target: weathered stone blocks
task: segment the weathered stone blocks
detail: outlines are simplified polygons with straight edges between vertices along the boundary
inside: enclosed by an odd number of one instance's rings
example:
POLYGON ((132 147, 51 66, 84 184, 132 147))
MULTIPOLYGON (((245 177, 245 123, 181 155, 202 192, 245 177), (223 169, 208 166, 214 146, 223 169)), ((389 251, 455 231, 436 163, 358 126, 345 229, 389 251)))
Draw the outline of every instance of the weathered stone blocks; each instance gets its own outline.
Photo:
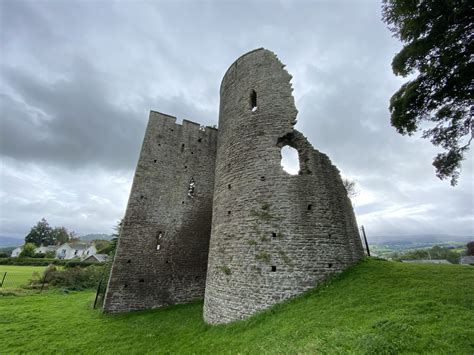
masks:
POLYGON ((290 83, 291 77, 274 54, 268 50, 258 49, 244 55, 231 65, 222 81, 218 131, 186 121, 177 126, 174 117, 152 112, 143 145, 106 296, 104 308, 105 312, 118 312, 159 307, 170 304, 187 302, 204 296, 204 320, 210 324, 225 323, 245 318, 272 305, 308 290, 335 273, 339 272, 361 259, 363 252, 354 213, 337 168, 333 166, 327 156, 314 149, 304 136, 294 129, 297 113, 290 83), (281 148, 288 145, 298 150, 300 165, 299 175, 289 176, 281 167, 281 148))

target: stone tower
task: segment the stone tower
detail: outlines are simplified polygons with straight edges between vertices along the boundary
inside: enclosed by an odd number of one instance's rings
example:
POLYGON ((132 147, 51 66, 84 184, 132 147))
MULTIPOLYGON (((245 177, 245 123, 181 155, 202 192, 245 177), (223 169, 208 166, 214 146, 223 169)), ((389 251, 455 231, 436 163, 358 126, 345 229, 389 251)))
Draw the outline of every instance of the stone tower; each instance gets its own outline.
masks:
POLYGON ((154 308, 172 304, 189 302, 196 299, 202 299, 204 293, 212 212, 212 203, 217 136, 217 130, 184 120, 182 125, 175 124, 177 118, 151 111, 137 167, 105 298, 104 311, 111 313, 154 308))
POLYGON ((297 113, 290 83, 291 77, 274 54, 268 50, 258 49, 244 55, 231 65, 221 82, 218 145, 216 163, 212 224, 204 308, 204 320, 212 324, 229 322, 247 317, 274 304, 310 289, 334 273, 339 272, 358 261, 364 255, 352 207, 337 169, 325 155, 314 149, 304 136, 294 129, 297 113), (300 165, 299 175, 286 174, 281 165, 281 148, 288 145, 298 150, 300 165))
POLYGON ((204 298, 204 320, 210 324, 225 323, 245 318, 268 307, 312 288, 332 274, 339 272, 358 261, 364 255, 353 210, 337 168, 333 166, 327 156, 314 149, 304 136, 294 129, 297 113, 290 83, 291 77, 274 54, 266 49, 258 49, 244 55, 232 64, 223 78, 220 91, 219 131, 184 120, 182 125, 175 124, 177 118, 156 112, 151 112, 141 152, 105 298, 104 311, 110 313, 153 308, 204 298), (298 151, 300 166, 298 175, 288 175, 281 167, 281 148, 289 145, 298 151))

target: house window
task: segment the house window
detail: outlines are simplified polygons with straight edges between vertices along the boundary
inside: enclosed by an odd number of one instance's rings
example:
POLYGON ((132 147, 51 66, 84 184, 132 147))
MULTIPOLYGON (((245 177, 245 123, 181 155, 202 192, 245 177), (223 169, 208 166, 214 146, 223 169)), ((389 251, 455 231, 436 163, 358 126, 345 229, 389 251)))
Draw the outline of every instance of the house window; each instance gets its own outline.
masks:
POLYGON ((78 255, 78 250, 75 250, 75 251, 74 255, 78 255))

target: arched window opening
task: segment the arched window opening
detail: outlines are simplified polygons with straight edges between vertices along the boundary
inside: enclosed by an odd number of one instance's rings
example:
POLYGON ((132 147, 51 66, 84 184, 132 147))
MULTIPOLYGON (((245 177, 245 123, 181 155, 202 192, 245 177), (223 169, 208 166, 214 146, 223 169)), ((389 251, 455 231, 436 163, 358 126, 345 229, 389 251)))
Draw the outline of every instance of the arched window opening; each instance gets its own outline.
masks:
POLYGON ((251 111, 254 112, 257 110, 257 94, 255 90, 252 90, 250 96, 250 103, 251 111))
POLYGON ((281 150, 281 157, 282 155, 281 166, 282 166, 284 171, 291 175, 298 175, 300 168, 299 155, 297 150, 289 146, 284 146, 281 150))

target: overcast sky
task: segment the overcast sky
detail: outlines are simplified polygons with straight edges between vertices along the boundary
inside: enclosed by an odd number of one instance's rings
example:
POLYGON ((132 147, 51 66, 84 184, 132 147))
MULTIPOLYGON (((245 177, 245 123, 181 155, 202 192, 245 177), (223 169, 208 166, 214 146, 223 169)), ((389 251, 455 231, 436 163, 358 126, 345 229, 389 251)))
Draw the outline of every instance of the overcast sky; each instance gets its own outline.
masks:
POLYGON ((234 60, 247 51, 261 47, 274 51, 293 76, 294 95, 299 113, 296 128, 309 138, 314 147, 329 155, 344 176, 355 180, 360 193, 354 203, 359 225, 363 224, 370 235, 398 235, 429 234, 474 235, 472 152, 464 163, 459 185, 454 188, 436 178, 431 162, 438 150, 422 138, 401 136, 390 126, 388 107, 390 97, 405 80, 391 74, 391 58, 402 47, 381 22, 380 1, 186 1, 36 1, 0 0, 1 119, 0 236, 23 237, 38 220, 45 216, 52 226, 63 225, 81 234, 112 232, 113 227, 124 214, 134 171, 150 110, 156 110, 207 125, 217 124, 220 80, 234 60))

